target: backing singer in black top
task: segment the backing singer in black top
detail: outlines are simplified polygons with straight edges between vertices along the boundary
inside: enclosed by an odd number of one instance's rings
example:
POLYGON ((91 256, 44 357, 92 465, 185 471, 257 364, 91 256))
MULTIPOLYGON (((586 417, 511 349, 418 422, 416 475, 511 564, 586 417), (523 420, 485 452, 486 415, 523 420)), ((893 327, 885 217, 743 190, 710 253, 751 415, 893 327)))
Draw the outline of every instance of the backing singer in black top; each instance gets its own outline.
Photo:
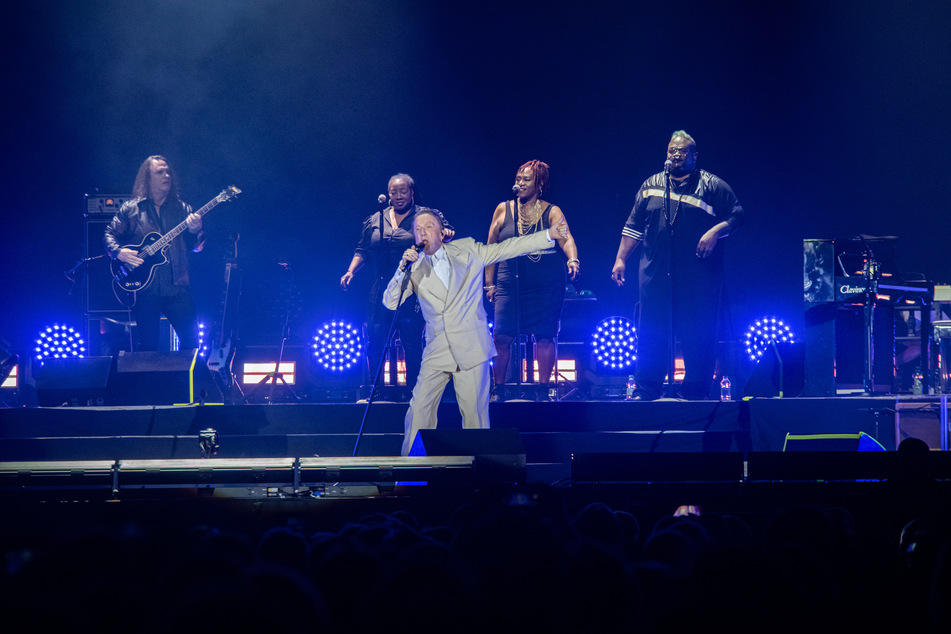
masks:
MULTIPOLYGON (((384 352, 384 345, 393 317, 393 312, 382 305, 382 296, 392 272, 399 264, 404 251, 414 245, 413 222, 419 212, 429 209, 415 204, 415 183, 408 174, 398 173, 390 178, 388 184, 389 206, 367 217, 363 222, 360 238, 347 271, 340 279, 340 287, 347 291, 357 271, 370 262, 374 265, 374 276, 369 295, 365 332, 368 342, 366 375, 371 382, 384 352)), ((382 395, 391 400, 408 400, 419 374, 422 357, 424 322, 418 303, 415 299, 401 308, 394 340, 398 336, 404 351, 406 366, 406 390, 391 389, 382 395)), ((455 233, 438 210, 431 210, 441 217, 447 228, 443 235, 450 240, 455 233)))

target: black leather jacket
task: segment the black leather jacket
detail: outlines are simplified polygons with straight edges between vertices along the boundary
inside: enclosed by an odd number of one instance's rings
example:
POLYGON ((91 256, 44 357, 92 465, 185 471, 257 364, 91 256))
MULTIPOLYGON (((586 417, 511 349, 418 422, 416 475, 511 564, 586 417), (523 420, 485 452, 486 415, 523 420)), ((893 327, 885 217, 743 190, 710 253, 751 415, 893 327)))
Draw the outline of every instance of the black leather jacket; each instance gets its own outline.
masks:
MULTIPOLYGON (((115 261, 121 248, 140 245, 148 233, 155 232, 163 235, 183 221, 193 211, 190 206, 175 198, 169 198, 161 208, 162 218, 157 216, 152 200, 143 198, 135 198, 123 204, 105 230, 103 240, 105 248, 110 257, 115 261)), ((167 254, 172 268, 173 280, 176 285, 189 285, 187 251, 194 248, 201 241, 202 234, 195 235, 185 230, 169 244, 167 254)))

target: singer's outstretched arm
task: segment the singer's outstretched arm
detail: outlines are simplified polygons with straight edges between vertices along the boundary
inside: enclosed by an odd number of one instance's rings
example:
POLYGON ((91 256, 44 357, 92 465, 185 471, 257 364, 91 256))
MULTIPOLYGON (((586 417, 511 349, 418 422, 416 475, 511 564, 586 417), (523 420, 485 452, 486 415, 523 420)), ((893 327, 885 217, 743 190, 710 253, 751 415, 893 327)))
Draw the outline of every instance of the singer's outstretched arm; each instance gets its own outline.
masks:
MULTIPOLYGON (((494 211, 487 239, 486 244, 494 244, 498 242, 501 228, 504 223, 506 210, 506 203, 504 202, 498 205, 494 211)), ((496 289, 495 280, 496 264, 490 264, 484 268, 484 288, 488 300, 494 304, 496 289)))

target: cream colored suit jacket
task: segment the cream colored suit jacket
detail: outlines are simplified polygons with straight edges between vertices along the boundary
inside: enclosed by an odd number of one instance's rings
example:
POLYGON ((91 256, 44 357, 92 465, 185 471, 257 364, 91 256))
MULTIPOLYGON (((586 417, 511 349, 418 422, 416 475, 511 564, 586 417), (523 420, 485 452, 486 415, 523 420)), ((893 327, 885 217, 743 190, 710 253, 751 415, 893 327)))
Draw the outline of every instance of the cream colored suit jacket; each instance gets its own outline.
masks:
POLYGON ((401 276, 394 275, 383 296, 383 304, 391 311, 416 292, 426 323, 426 345, 423 356, 423 364, 429 368, 451 372, 458 369, 468 370, 496 356, 496 349, 488 328, 487 318, 483 303, 483 269, 487 265, 549 247, 552 243, 545 231, 488 245, 466 238, 442 244, 450 262, 449 289, 445 287, 433 270, 429 257, 422 257, 414 263, 409 282, 402 298, 398 298, 401 276))

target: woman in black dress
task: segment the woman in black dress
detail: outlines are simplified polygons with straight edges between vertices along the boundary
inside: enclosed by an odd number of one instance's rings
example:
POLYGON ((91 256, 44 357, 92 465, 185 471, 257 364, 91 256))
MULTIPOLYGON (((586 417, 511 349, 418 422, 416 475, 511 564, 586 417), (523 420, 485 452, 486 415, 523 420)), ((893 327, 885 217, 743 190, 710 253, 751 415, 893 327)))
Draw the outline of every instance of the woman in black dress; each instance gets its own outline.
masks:
MULTIPOLYGON (((555 345, 565 294, 565 255, 569 278, 574 281, 581 271, 574 238, 570 234, 567 238, 558 240, 558 246, 485 267, 485 288, 488 299, 495 305, 494 337, 498 353, 493 366, 495 385, 493 400, 500 400, 511 358, 511 345, 516 336, 517 322, 522 334, 534 335, 540 379, 538 393, 547 397, 556 355, 555 345)), ((521 166, 516 174, 517 207, 512 200, 500 203, 495 210, 489 232, 487 243, 491 244, 512 237, 546 230, 560 222, 565 216, 560 208, 540 199, 548 189, 549 165, 534 159, 521 166)))

